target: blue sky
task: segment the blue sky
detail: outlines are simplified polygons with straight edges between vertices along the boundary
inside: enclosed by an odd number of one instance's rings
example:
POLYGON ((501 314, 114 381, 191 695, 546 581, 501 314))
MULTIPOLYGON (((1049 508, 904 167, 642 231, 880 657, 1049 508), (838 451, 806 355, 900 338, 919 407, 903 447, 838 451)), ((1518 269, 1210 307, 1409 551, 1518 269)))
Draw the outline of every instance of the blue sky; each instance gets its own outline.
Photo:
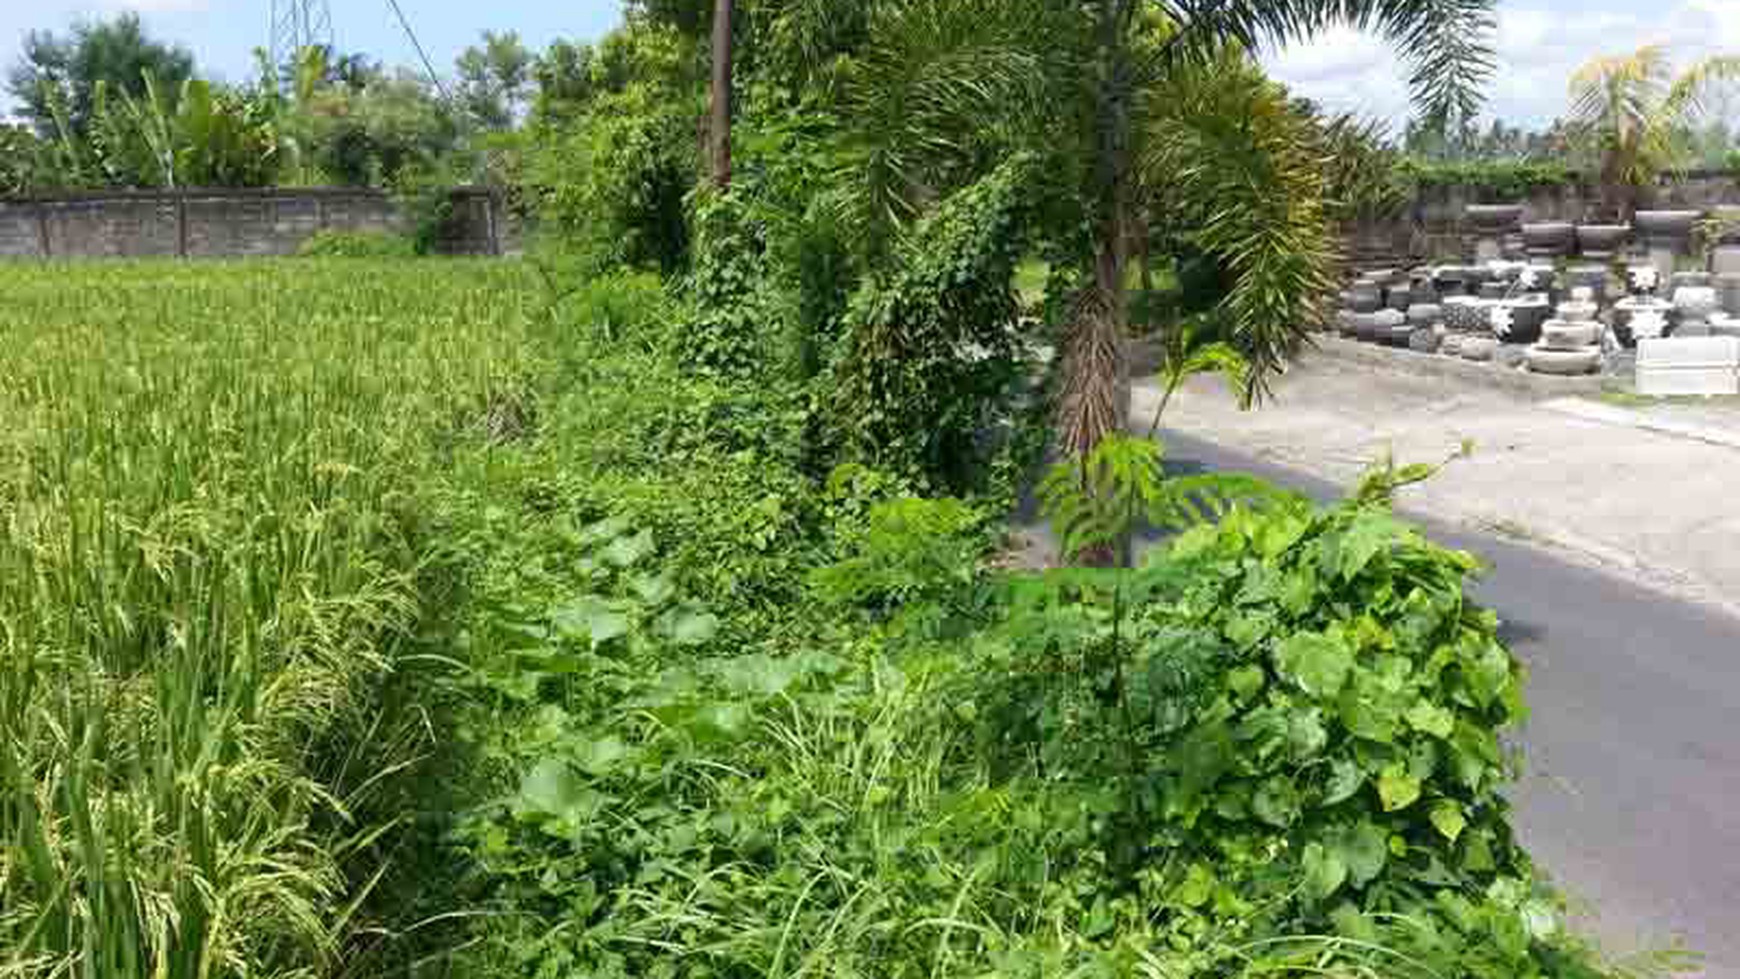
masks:
MULTIPOLYGON (((202 72, 237 81, 252 72, 252 48, 268 44, 271 0, 0 0, 0 64, 10 67, 18 58, 24 33, 32 29, 63 30, 79 17, 107 17, 126 10, 138 11, 153 36, 185 44, 194 52, 202 72)), ((483 29, 517 30, 528 44, 539 50, 556 38, 593 39, 613 27, 620 18, 620 0, 398 0, 439 70, 449 71, 457 54, 476 40, 483 29)), ((416 57, 385 0, 330 0, 337 43, 345 51, 360 50, 390 64, 414 64, 416 57)))
MULTIPOLYGON (((1740 0, 1502 0, 1496 39, 1499 67, 1489 94, 1491 112, 1513 122, 1544 123, 1564 111, 1566 83, 1573 69, 1593 55, 1628 50, 1647 42, 1665 42, 1682 58, 1719 51, 1740 52, 1740 0)), ((33 28, 63 29, 78 16, 107 16, 122 10, 139 10, 153 34, 189 45, 206 72, 234 80, 250 72, 252 47, 266 43, 271 0, 0 0, 0 64, 15 61, 24 32, 33 28)), ((559 37, 592 39, 608 30, 620 18, 620 0, 399 0, 440 69, 449 71, 454 57, 484 29, 516 30, 536 49, 559 37)), ((1330 105, 1398 121, 1408 113, 1403 70, 1381 40, 1339 30, 1310 44, 1264 56, 1272 71, 1300 92, 1330 105)), ((331 0, 338 43, 343 50, 362 50, 390 64, 410 64, 416 59, 384 0, 331 0)))

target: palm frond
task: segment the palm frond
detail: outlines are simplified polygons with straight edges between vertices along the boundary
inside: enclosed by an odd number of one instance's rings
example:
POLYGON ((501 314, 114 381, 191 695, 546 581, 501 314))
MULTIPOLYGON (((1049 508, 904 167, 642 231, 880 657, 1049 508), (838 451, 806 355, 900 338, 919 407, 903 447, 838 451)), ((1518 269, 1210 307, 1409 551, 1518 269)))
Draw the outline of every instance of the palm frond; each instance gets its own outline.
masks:
POLYGON ((1244 396, 1253 401, 1267 394, 1267 384, 1304 337, 1306 329, 1321 318, 1338 256, 1326 215, 1324 161, 1316 129, 1245 56, 1229 48, 1212 63, 1173 72, 1162 89, 1148 98, 1147 149, 1142 162, 1147 180, 1164 188, 1182 218, 1192 226, 1195 245, 1224 261, 1236 279, 1223 307, 1232 324, 1232 345, 1248 360, 1244 396))
POLYGON ((1182 26, 1172 51, 1212 56, 1228 40, 1249 50, 1304 40, 1338 24, 1375 32, 1394 42, 1410 67, 1408 81, 1415 106, 1424 119, 1432 123, 1473 117, 1483 101, 1482 90, 1494 67, 1490 38, 1495 26, 1496 0, 1162 0, 1162 6, 1182 26))
POLYGON ((861 220, 860 226, 884 231, 906 226, 972 160, 987 131, 998 121, 1016 118, 1039 103, 1042 84, 1040 66, 1031 46, 1034 5, 1022 0, 964 0, 954 3, 899 0, 873 9, 867 42, 861 54, 844 68, 843 117, 848 121, 840 185, 846 194, 837 207, 861 220))
POLYGON ((1659 172, 1680 168, 1688 157, 1681 137, 1688 126, 1695 126, 1705 114, 1705 97, 1716 83, 1740 78, 1740 57, 1712 57, 1695 63, 1675 77, 1669 51, 1661 45, 1645 45, 1630 53, 1597 57, 1578 69, 1569 83, 1572 126, 1594 144, 1606 160, 1604 168, 1609 179, 1633 185, 1645 183, 1659 172))

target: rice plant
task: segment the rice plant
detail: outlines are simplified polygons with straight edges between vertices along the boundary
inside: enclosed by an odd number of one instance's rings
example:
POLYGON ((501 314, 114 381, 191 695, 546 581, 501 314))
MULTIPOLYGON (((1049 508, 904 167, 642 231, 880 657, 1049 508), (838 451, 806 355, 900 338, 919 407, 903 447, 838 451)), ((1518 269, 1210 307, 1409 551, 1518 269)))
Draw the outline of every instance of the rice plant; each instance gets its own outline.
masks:
POLYGON ((420 573, 428 549, 415 496, 447 445, 517 402, 527 372, 531 285, 515 266, 461 263, 299 261, 249 264, 144 263, 0 267, 0 677, 0 978, 167 979, 324 976, 338 972, 363 927, 369 891, 385 872, 399 815, 380 802, 391 781, 411 775, 426 747, 417 716, 384 694, 428 610, 420 573))

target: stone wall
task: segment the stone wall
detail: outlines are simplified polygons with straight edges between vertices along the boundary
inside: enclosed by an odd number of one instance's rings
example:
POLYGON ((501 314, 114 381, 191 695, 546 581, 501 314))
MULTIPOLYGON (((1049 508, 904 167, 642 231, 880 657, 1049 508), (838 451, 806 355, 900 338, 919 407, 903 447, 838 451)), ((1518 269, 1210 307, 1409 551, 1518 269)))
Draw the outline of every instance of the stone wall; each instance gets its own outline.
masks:
MULTIPOLYGON (((1397 219, 1365 223, 1345 229, 1350 251, 1356 262, 1385 262, 1398 259, 1462 259, 1470 256, 1474 240, 1463 222, 1463 209, 1470 204, 1515 202, 1499 200, 1483 189, 1465 186, 1428 187, 1397 219)), ((1708 210, 1720 204, 1740 204, 1740 173, 1724 171, 1695 171, 1675 180, 1666 180, 1641 192, 1639 207, 1648 208, 1708 210)), ((1596 220, 1601 208, 1599 188, 1586 179, 1574 179, 1570 185, 1535 188, 1520 201, 1525 207, 1524 221, 1567 221, 1575 223, 1596 220)))
MULTIPOLYGON (((0 257, 77 258, 166 256, 227 258, 293 255, 304 241, 321 230, 392 232, 405 231, 405 221, 386 192, 347 188, 299 188, 92 192, 20 199, 0 199, 0 257)), ((437 249, 447 254, 496 255, 518 250, 518 229, 507 217, 499 197, 483 189, 461 189, 453 193, 452 217, 441 232, 437 249)))

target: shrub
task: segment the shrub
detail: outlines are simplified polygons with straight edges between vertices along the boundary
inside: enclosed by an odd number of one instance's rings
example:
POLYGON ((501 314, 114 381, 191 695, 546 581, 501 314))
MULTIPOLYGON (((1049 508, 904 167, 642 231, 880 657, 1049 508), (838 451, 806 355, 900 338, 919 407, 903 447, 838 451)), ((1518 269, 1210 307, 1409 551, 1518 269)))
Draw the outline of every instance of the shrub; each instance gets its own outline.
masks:
POLYGON ((990 412, 1017 376, 1019 304, 1011 283, 1022 256, 1028 160, 1017 158, 974 185, 953 194, 897 246, 891 270, 873 277, 854 295, 846 315, 846 332, 834 360, 827 408, 834 435, 849 457, 862 458, 882 467, 924 474, 944 485, 959 487, 979 454, 974 444, 990 412))
POLYGON ((297 254, 302 257, 323 258, 380 259, 412 257, 416 252, 413 242, 404 236, 385 232, 350 232, 329 230, 319 232, 307 239, 299 246, 297 254))
POLYGON ((1560 164, 1531 160, 1512 160, 1461 162, 1431 162, 1411 159, 1402 161, 1400 168, 1400 179, 1404 185, 1416 188, 1467 187, 1486 197, 1499 200, 1512 200, 1525 196, 1532 190, 1545 187, 1569 187, 1577 179, 1570 169, 1560 164))

